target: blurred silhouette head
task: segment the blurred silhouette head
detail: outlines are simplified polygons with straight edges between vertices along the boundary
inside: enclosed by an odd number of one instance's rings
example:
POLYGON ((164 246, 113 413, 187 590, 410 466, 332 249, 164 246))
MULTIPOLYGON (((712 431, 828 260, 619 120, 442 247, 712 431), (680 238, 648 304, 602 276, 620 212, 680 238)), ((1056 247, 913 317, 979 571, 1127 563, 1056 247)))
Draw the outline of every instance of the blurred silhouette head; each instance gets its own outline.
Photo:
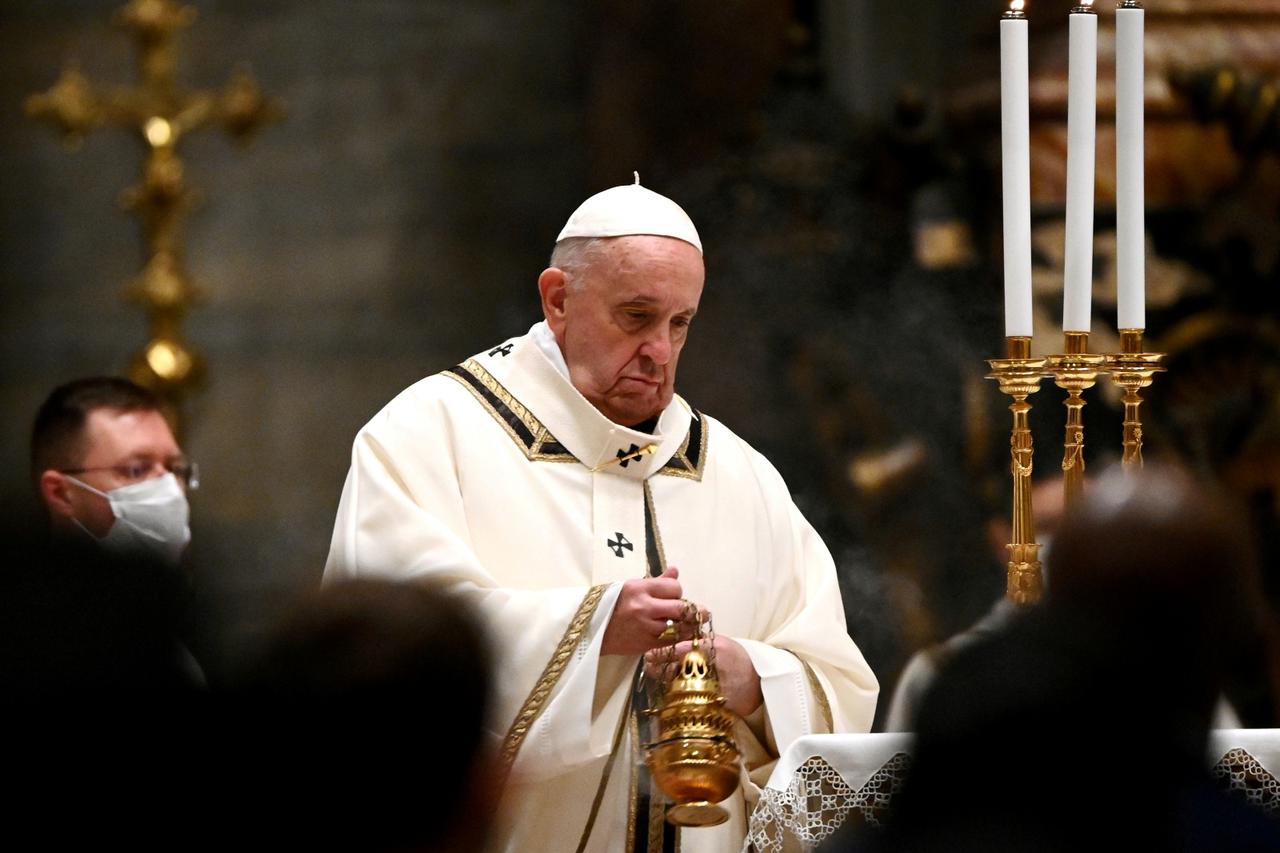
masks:
POLYGON ((1145 670, 1165 676, 1177 671, 1180 690, 1191 689, 1208 708, 1221 688, 1223 670, 1261 628, 1262 606, 1256 561, 1244 513, 1213 488, 1174 468, 1148 467, 1130 474, 1113 469, 1092 484, 1086 499, 1067 514, 1055 540, 1047 606, 1050 611, 1072 621, 1086 622, 1117 645, 1117 653, 1143 661, 1145 670))
POLYGON ((490 656, 479 618, 463 600, 424 584, 360 579, 331 585, 301 599, 269 634, 259 659, 246 676, 242 696, 248 702, 246 722, 263 740, 261 751, 247 745, 249 761, 262 764, 258 781, 272 805, 266 821, 296 841, 312 837, 323 845, 350 844, 362 849, 480 849, 496 797, 487 746, 483 741, 490 694, 490 656), (293 800, 272 799, 276 791, 292 792, 293 800), (321 806, 340 802, 338 810, 321 806))

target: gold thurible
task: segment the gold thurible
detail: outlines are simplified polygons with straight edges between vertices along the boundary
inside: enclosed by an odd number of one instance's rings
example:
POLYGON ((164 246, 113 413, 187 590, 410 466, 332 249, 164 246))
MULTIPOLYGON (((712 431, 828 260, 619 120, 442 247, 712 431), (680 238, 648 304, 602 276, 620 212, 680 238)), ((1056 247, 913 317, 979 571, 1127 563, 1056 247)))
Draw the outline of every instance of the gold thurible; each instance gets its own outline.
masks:
POLYGON ((1062 466, 1063 476, 1064 508, 1073 505, 1083 493, 1085 464, 1083 452, 1084 446, 1084 430, 1082 412, 1084 405, 1083 392, 1094 385, 1099 372, 1103 372, 1107 358, 1104 354, 1088 354, 1088 333, 1067 331, 1065 335, 1065 353, 1051 356, 1046 359, 1046 375, 1054 378, 1056 385, 1066 391, 1068 395, 1064 402, 1067 409, 1062 466))
POLYGON ((1107 366, 1113 381, 1124 390, 1123 452, 1122 463, 1126 470, 1141 468, 1143 463, 1142 453, 1143 433, 1139 409, 1142 401, 1139 391, 1152 383, 1155 374, 1166 369, 1160 365, 1165 354, 1144 351, 1143 329, 1121 329, 1121 352, 1107 356, 1107 366))
POLYGON ((667 812, 667 821, 677 826, 690 827, 715 826, 729 819, 729 812, 719 804, 740 786, 741 758, 733 733, 735 716, 726 706, 726 700, 720 689, 714 651, 714 634, 708 622, 702 622, 695 605, 687 609, 696 623, 691 649, 682 656, 673 679, 663 678, 664 688, 660 704, 653 713, 657 719, 656 741, 645 745, 646 762, 658 787, 673 804, 667 812))
POLYGON ((993 371, 986 377, 997 381, 1002 392, 1012 397, 1013 424, 1010 437, 1011 474, 1013 482, 1012 524, 1006 596, 1016 604, 1025 606, 1037 603, 1043 595, 1043 576, 1035 539, 1032 500, 1033 440, 1028 421, 1030 408, 1027 397, 1039 389, 1047 359, 1030 357, 1030 337, 1010 336, 1007 340, 1007 358, 988 360, 993 371))

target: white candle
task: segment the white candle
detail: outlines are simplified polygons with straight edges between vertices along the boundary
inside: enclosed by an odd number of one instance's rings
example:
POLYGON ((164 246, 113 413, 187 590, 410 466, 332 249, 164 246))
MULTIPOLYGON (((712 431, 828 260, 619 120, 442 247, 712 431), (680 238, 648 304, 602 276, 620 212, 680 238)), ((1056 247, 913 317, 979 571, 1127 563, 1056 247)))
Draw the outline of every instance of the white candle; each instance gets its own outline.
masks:
POLYGON ((1092 0, 1085 0, 1069 17, 1068 151, 1067 156, 1063 331, 1090 332, 1093 242, 1096 113, 1097 15, 1091 7, 1092 0))
POLYGON ((1125 0, 1116 12, 1116 175, 1118 329, 1145 329, 1144 261, 1145 257, 1144 191, 1144 59, 1143 55, 1144 9, 1136 0, 1125 0))
POLYGON ((1027 20, 1022 11, 1024 0, 1012 0, 1009 11, 1000 22, 1004 269, 1006 336, 1032 336, 1031 257, 1030 220, 1031 209, 1030 192, 1029 91, 1027 20))

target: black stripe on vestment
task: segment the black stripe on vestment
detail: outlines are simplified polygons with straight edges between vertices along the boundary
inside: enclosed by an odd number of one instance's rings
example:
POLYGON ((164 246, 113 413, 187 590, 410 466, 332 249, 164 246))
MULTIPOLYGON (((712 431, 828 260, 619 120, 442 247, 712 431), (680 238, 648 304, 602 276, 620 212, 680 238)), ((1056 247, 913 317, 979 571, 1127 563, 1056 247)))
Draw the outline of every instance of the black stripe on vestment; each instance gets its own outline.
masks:
POLYGON ((447 369, 464 381, 489 404, 502 421, 509 425, 523 443, 526 450, 532 449, 535 438, 523 421, 499 398, 494 394, 476 377, 460 365, 447 369))
MULTIPOLYGON (((665 820, 666 805, 660 805, 662 824, 661 849, 649 847, 650 833, 651 791, 656 791, 644 756, 644 745, 652 743, 657 739, 657 717, 644 712, 649 709, 656 709, 660 702, 659 685, 641 671, 633 686, 632 713, 636 715, 637 729, 640 735, 633 759, 638 762, 634 809, 636 818, 632 849, 637 853, 675 853, 678 849, 678 829, 665 820)), ((657 529, 649 501, 644 500, 645 526, 645 549, 649 577, 657 577, 664 571, 657 547, 657 529)))

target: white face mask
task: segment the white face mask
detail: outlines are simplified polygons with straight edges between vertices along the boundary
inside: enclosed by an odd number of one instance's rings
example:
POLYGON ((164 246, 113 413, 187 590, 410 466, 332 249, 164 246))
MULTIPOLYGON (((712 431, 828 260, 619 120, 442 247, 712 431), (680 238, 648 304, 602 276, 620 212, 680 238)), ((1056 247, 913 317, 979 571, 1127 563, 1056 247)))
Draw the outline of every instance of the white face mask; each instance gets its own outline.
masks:
MULTIPOLYGON (((189 507, 185 493, 173 473, 167 474, 104 492, 68 475, 67 479, 79 486, 106 499, 110 504, 115 520, 107 534, 102 537, 95 537, 101 546, 114 553, 144 554, 156 557, 169 565, 176 565, 190 538, 189 507)), ((78 526, 89 532, 77 519, 78 526)))

